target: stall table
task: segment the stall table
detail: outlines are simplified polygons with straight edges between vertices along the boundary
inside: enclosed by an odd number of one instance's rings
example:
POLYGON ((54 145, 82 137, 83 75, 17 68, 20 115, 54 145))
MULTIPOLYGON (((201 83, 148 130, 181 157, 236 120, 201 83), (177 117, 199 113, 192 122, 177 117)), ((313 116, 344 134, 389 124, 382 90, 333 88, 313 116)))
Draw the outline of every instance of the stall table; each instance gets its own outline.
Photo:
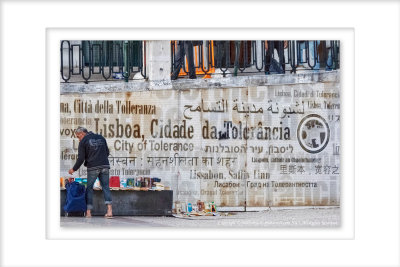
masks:
MULTIPOLYGON (((145 191, 123 190, 111 190, 113 211, 113 215, 118 216, 171 216, 172 214, 173 190, 153 191, 145 191)), ((106 206, 104 203, 103 191, 99 190, 94 190, 93 203, 92 215, 104 215, 106 212, 106 206)), ((61 216, 66 215, 63 208, 65 204, 66 194, 66 190, 60 190, 61 204, 61 216)))

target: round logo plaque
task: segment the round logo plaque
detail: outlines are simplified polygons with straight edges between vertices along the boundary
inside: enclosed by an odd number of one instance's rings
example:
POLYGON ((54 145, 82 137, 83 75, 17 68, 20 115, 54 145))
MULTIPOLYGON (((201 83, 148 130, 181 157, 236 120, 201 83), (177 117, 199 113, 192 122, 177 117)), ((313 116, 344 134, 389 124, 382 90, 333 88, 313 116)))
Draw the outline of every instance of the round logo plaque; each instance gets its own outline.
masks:
POLYGON ((297 136, 299 143, 304 150, 310 153, 318 153, 322 151, 327 145, 329 141, 330 135, 330 130, 326 120, 319 115, 315 114, 310 114, 303 118, 300 122, 298 126, 297 132, 297 136))

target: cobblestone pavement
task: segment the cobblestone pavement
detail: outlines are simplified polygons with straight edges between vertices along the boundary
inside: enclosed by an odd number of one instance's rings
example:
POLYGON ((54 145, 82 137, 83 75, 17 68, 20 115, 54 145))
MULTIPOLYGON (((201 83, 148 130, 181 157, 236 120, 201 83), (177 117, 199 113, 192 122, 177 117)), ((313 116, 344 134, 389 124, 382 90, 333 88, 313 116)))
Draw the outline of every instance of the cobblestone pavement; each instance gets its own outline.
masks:
POLYGON ((202 228, 229 227, 235 228, 250 227, 339 227, 341 215, 340 208, 336 207, 328 208, 312 208, 290 209, 272 209, 267 211, 251 212, 220 212, 218 216, 179 217, 132 216, 116 216, 112 219, 106 219, 101 216, 93 216, 92 218, 76 217, 61 217, 61 227, 170 227, 187 228, 198 227, 202 228))

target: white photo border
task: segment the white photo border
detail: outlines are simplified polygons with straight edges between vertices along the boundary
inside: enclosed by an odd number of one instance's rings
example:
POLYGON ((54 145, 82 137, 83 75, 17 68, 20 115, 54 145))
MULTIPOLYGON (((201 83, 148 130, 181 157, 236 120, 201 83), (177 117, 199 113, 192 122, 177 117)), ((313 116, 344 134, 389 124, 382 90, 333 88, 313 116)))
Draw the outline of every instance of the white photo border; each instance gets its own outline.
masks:
MULTIPOLYGON (((197 3, 150 1, 146 3, 137 1, 79 1, 4 1, 0 2, 1 20, 1 174, 0 189, 1 221, 0 266, 78 266, 87 265, 110 266, 124 266, 131 264, 146 266, 181 266, 196 265, 253 266, 257 265, 280 266, 400 266, 399 201, 399 63, 400 3, 396 1, 270 1, 222 2, 204 1, 197 3), (107 238, 101 228, 88 231, 94 240, 76 240, 75 229, 62 234, 72 235, 75 240, 58 240, 59 229, 52 229, 51 213, 53 202, 53 195, 45 195, 52 186, 44 176, 52 175, 53 163, 53 133, 52 122, 54 101, 59 102, 59 76, 46 76, 59 68, 49 69, 53 61, 50 44, 53 29, 76 29, 101 27, 112 31, 109 39, 118 39, 118 28, 128 26, 149 27, 141 39, 182 39, 161 27, 189 27, 184 39, 197 39, 196 32, 189 29, 200 27, 218 32, 209 39, 228 39, 242 29, 242 39, 262 39, 251 35, 251 30, 279 29, 276 39, 284 39, 295 26, 301 39, 309 39, 300 33, 317 25, 321 29, 343 30, 354 29, 354 45, 347 57, 341 59, 342 102, 347 115, 353 124, 342 124, 342 146, 350 147, 349 160, 344 167, 341 178, 344 183, 343 173, 355 175, 354 191, 347 194, 342 182, 342 196, 354 197, 354 217, 343 214, 342 220, 354 218, 349 236, 339 239, 305 240, 298 236, 300 230, 294 228, 286 239, 248 240, 249 236, 224 240, 160 240, 156 236, 151 240, 117 240, 110 234, 107 238), (371 50, 377 49, 381 54, 386 51, 381 43, 389 46, 390 56, 382 56, 377 60, 371 60, 371 50), (344 90, 346 79, 353 80, 353 98, 346 98, 344 90), (193 7, 203 20, 193 19, 193 7), (353 59, 355 64, 352 70, 348 69, 353 59), (75 257, 67 257, 65 252, 71 252, 75 257), (52 78, 57 80, 57 87, 53 86, 52 78), (214 28, 215 25, 233 28, 214 28), (222 12, 209 12, 210 8, 222 12), (27 69, 26 61, 33 66, 27 69), (25 72, 18 71, 25 65, 25 72), (167 20, 165 14, 173 14, 167 20)), ((206 231, 202 234, 213 235, 223 233, 230 235, 229 231, 206 231)), ((115 234, 122 235, 126 229, 113 229, 115 234)), ((89 30, 100 35, 103 29, 89 30)), ((259 228, 248 234, 259 235, 259 228)), ((235 235, 247 231, 235 229, 235 235)), ((158 232, 181 232, 169 229, 158 232)), ((193 234, 189 229, 184 235, 193 234)), ((320 232, 326 235, 330 229, 320 232)))
POLYGON ((354 170, 348 171, 346 165, 354 166, 354 122, 354 56, 354 29, 286 29, 282 31, 278 29, 232 29, 221 29, 230 32, 228 39, 235 39, 254 40, 267 36, 273 39, 341 40, 341 101, 342 113, 347 116, 341 116, 342 142, 350 145, 341 145, 342 152, 341 163, 344 167, 341 176, 341 227, 307 227, 297 228, 295 232, 289 227, 273 228, 248 228, 222 229, 218 228, 198 229, 181 229, 177 228, 166 231, 162 228, 125 228, 123 232, 113 228, 90 230, 86 228, 72 228, 60 227, 59 206, 59 181, 50 177, 59 177, 59 137, 59 103, 55 100, 59 99, 59 92, 52 88, 59 88, 59 48, 60 40, 80 40, 84 38, 95 40, 105 39, 124 40, 134 37, 139 40, 157 39, 160 35, 164 35, 161 39, 165 38, 169 35, 180 36, 176 39, 183 39, 190 33, 200 39, 212 39, 209 35, 219 36, 219 30, 209 29, 165 29, 161 30, 153 29, 148 33, 149 29, 104 29, 92 31, 91 29, 47 29, 47 48, 49 63, 47 70, 48 85, 47 90, 49 110, 48 130, 49 142, 48 158, 49 174, 47 178, 47 189, 48 203, 52 203, 47 213, 48 231, 48 238, 55 239, 201 239, 350 239, 354 238, 354 170))

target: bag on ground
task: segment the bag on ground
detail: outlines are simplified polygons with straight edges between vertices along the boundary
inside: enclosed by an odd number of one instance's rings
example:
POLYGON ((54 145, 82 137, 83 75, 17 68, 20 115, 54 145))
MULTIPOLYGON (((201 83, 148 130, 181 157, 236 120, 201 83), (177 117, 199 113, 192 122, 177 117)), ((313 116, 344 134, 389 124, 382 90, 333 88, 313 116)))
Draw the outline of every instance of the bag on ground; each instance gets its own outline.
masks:
POLYGON ((77 182, 73 182, 71 183, 67 183, 65 187, 66 187, 66 201, 64 206, 64 210, 67 214, 66 215, 68 216, 68 213, 75 213, 82 212, 82 213, 86 212, 87 206, 86 207, 85 190, 85 186, 77 182))

